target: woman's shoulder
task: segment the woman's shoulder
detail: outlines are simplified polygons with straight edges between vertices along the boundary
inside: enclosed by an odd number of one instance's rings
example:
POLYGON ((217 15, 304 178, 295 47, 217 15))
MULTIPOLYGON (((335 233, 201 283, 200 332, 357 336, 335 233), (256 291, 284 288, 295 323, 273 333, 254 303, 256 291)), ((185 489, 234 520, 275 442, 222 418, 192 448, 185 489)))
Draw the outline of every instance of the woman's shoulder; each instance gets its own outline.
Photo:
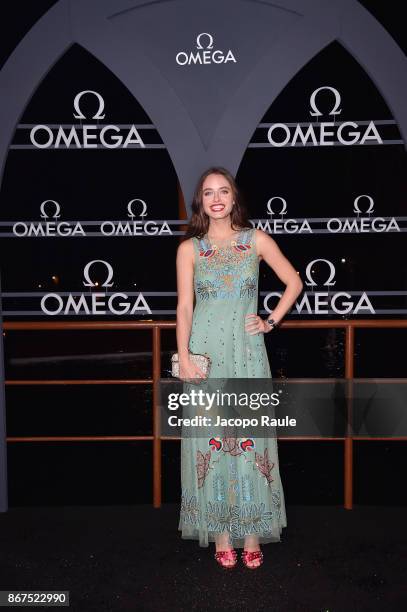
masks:
POLYGON ((261 240, 265 240, 269 239, 274 240, 267 232, 261 229, 257 228, 253 228, 254 232, 253 233, 254 237, 255 235, 256 241, 261 240))
POLYGON ((193 248, 193 246, 199 244, 199 242, 205 237, 201 236, 191 236, 191 237, 184 239, 183 243, 181 244, 187 244, 188 246, 184 248, 193 248))
POLYGON ((195 260, 194 247, 192 238, 187 238, 182 241, 178 246, 176 256, 177 266, 181 265, 185 265, 190 262, 192 265, 195 260))
POLYGON ((190 255, 194 253, 194 249, 198 248, 199 247, 200 237, 194 236, 193 236, 183 240, 179 245, 178 248, 178 254, 182 256, 183 255, 190 255))
POLYGON ((185 239, 178 245, 177 251, 178 255, 184 255, 190 254, 193 250, 193 237, 185 239))

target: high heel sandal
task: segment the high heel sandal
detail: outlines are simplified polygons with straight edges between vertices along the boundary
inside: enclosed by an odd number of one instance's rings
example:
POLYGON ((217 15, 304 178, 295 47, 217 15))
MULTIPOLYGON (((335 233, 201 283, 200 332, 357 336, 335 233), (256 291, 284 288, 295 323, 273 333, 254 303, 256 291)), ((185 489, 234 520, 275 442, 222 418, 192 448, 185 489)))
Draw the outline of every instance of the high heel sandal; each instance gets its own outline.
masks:
POLYGON ((241 556, 243 562, 245 566, 249 569, 256 569, 262 565, 263 561, 263 554, 261 550, 251 552, 244 550, 243 549, 241 556), (260 561, 258 565, 250 565, 248 564, 254 560, 255 559, 259 559, 259 561, 260 561))
POLYGON ((232 550, 217 551, 214 556, 216 560, 222 568, 229 569, 230 569, 236 566, 237 560, 237 554, 235 550, 231 549, 232 550), (224 561, 226 560, 230 561, 232 560, 235 562, 232 564, 225 564, 224 561))

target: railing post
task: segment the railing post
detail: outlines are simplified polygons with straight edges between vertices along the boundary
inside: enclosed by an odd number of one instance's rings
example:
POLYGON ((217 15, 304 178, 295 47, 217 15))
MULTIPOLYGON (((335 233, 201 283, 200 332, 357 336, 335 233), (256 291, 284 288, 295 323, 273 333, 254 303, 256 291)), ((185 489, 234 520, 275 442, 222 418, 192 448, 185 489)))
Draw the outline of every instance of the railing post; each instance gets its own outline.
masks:
POLYGON ((7 471, 7 451, 6 428, 5 386, 4 367, 3 335, 2 314, 1 287, 1 277, 0 280, 0 362, 0 512, 6 512, 8 509, 8 494, 7 471))
POLYGON ((345 327, 346 334, 345 339, 345 372, 346 386, 347 420, 346 426, 347 430, 345 435, 344 446, 344 508, 350 510, 353 508, 353 448, 352 425, 353 421, 352 404, 353 400, 352 391, 352 384, 354 373, 354 328, 351 323, 345 327))
POLYGON ((154 325, 152 329, 153 336, 152 341, 153 348, 152 352, 153 386, 153 473, 153 507, 157 508, 161 507, 161 478, 162 464, 161 441, 161 417, 159 407, 159 389, 161 374, 161 337, 159 325, 154 325))

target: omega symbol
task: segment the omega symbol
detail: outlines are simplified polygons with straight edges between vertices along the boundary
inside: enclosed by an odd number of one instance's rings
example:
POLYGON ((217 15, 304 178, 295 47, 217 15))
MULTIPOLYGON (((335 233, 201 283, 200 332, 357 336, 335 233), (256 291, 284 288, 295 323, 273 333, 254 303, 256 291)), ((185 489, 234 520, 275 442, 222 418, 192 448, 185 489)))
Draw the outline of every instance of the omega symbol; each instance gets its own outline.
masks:
POLYGON ((84 277, 87 282, 83 282, 83 285, 89 287, 94 287, 99 285, 95 282, 91 282, 89 274, 89 270, 92 265, 96 263, 103 263, 106 267, 108 271, 107 277, 104 283, 101 284, 102 287, 110 287, 114 284, 110 282, 113 277, 113 269, 111 265, 107 262, 103 260, 92 260, 85 266, 83 271, 84 277))
POLYGON ((128 202, 127 208, 128 212, 128 216, 133 219, 136 215, 134 213, 132 209, 132 204, 136 202, 140 202, 142 206, 142 209, 139 215, 141 217, 147 216, 147 206, 145 201, 141 199, 137 198, 136 198, 128 202))
POLYGON ((286 214, 287 205, 286 201, 283 197, 277 196, 273 196, 275 197, 270 198, 267 203, 267 209, 268 213, 272 216, 274 212, 271 208, 271 203, 272 201, 277 199, 281 201, 282 203, 282 207, 279 214, 282 215, 286 214))
POLYGON ((359 207, 358 203, 361 197, 362 198, 367 198, 369 202, 369 205, 365 213, 369 213, 373 212, 374 202, 373 198, 371 196, 364 194, 363 194, 354 199, 354 204, 353 211, 358 214, 362 212, 359 207))
POLYGON ((45 219, 49 218, 49 216, 45 211, 45 206, 47 203, 51 203, 55 205, 55 212, 52 218, 56 219, 60 217, 60 205, 54 200, 46 200, 41 203, 40 208, 41 214, 41 218, 45 219))
POLYGON ((212 49, 213 47, 213 38, 211 34, 203 32, 198 35, 196 41, 196 48, 199 49, 204 49, 204 48, 208 49, 212 49), (205 47, 202 46, 200 41, 202 36, 204 36, 208 37, 208 45, 205 47))
POLYGON ((314 91, 311 95, 310 100, 310 105, 313 110, 309 112, 311 116, 320 116, 324 115, 319 110, 316 105, 316 97, 318 93, 323 90, 329 90, 334 94, 335 98, 335 103, 333 109, 329 113, 329 115, 337 115, 341 113, 341 109, 338 110, 341 102, 341 98, 340 94, 338 90, 332 87, 328 86, 322 86, 314 91))
POLYGON ((332 280, 335 276, 335 269, 334 265, 330 261, 326 259, 320 258, 313 260, 307 265, 306 272, 306 276, 310 281, 306 281, 306 285, 315 287, 317 284, 312 277, 312 266, 317 262, 324 262, 328 264, 330 270, 330 274, 328 278, 325 283, 322 284, 325 286, 332 286, 337 282, 332 280))
POLYGON ((81 98, 84 94, 92 94, 97 97, 99 103, 99 107, 97 113, 91 119, 101 119, 105 118, 105 114, 102 114, 104 109, 104 100, 102 96, 98 92, 91 90, 85 90, 80 92, 75 96, 74 103, 74 108, 76 112, 73 116, 78 119, 86 119, 86 117, 81 111, 79 106, 79 102, 81 98))

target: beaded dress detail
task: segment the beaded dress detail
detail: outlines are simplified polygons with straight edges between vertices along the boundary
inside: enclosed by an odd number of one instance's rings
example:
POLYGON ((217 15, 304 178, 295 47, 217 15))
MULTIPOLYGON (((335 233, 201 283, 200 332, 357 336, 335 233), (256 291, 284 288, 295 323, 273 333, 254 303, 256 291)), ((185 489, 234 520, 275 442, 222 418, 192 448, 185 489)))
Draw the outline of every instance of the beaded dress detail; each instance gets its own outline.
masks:
MULTIPOLYGON (((233 547, 243 548, 245 535, 257 535, 261 544, 280 541, 282 528, 287 526, 284 496, 279 470, 277 441, 275 437, 265 438, 252 438, 248 429, 247 438, 211 436, 208 429, 208 437, 181 437, 181 502, 179 526, 182 538, 199 540, 200 546, 206 547, 218 534, 228 531, 233 547)), ((222 243, 212 244, 207 237, 192 238, 195 253, 194 280, 195 303, 189 346, 190 352, 209 355, 212 361, 209 379, 248 378, 272 378, 263 333, 251 334, 245 330, 246 314, 258 312, 258 282, 259 262, 255 242, 256 230, 251 228, 236 232, 234 238, 222 243)))

